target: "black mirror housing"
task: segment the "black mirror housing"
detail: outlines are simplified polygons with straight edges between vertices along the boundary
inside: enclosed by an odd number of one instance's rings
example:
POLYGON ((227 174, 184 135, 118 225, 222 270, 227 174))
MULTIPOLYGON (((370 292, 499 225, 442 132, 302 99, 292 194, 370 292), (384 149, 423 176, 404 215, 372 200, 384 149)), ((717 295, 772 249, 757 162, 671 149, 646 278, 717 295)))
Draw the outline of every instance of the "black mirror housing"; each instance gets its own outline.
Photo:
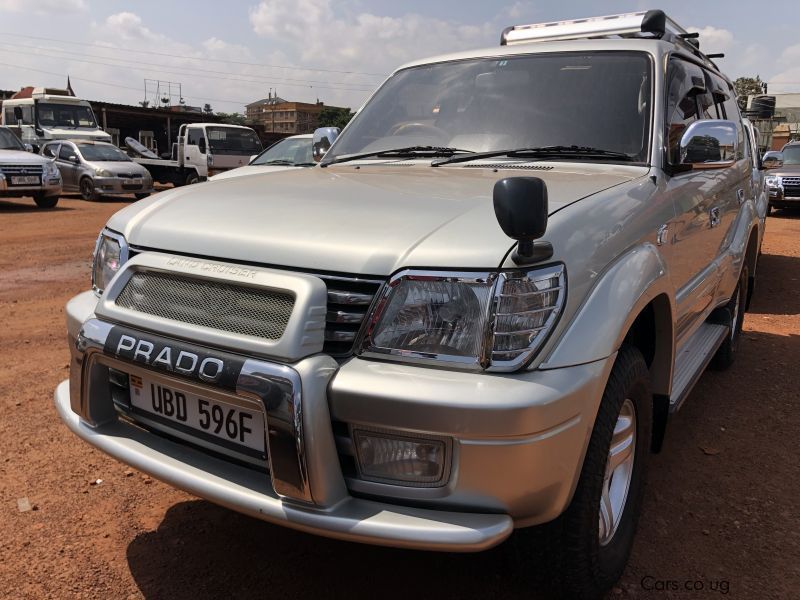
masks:
POLYGON ((542 179, 534 177, 513 177, 500 180, 495 183, 493 191, 493 199, 495 214, 499 224, 506 235, 520 243, 512 258, 519 265, 546 259, 552 256, 552 246, 548 243, 535 244, 534 241, 543 236, 546 230, 548 218, 548 196, 546 184, 542 179))

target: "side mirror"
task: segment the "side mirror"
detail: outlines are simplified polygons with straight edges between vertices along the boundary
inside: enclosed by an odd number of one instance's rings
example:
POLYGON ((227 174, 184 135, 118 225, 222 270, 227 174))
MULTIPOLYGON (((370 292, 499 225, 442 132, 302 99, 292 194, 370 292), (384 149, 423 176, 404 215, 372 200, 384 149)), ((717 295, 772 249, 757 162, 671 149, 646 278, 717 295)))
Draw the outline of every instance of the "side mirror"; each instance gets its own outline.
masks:
POLYGON ((533 177, 513 177, 500 180, 495 183, 493 191, 493 199, 495 214, 499 224, 506 235, 518 241, 518 246, 511 258, 519 265, 541 261, 551 257, 553 253, 552 245, 546 242, 534 243, 534 241, 543 236, 546 230, 548 218, 548 196, 546 184, 542 179, 533 177))
POLYGON ((80 162, 78 155, 72 154, 68 156, 68 160, 73 163, 75 164, 79 164, 80 162))
POLYGON ((340 133, 340 129, 336 127, 321 127, 323 128, 318 128, 314 131, 312 143, 312 154, 315 162, 319 162, 334 142, 340 133))
POLYGON ((782 167, 784 165, 783 154, 772 154, 763 158, 763 165, 765 169, 773 169, 782 167))
POLYGON ((207 147, 205 138, 200 138, 198 142, 198 147, 201 154, 206 154, 207 147))
POLYGON ((25 151, 30 152, 32 153, 34 150, 33 146, 31 144, 27 143, 24 144, 25 151))
POLYGON ((700 120, 692 123, 685 131, 680 142, 680 164, 695 169, 721 168, 732 165, 737 159, 737 154, 739 150, 739 135, 735 122, 728 120, 700 120))
POLYGON ((15 106, 13 110, 14 118, 17 124, 19 125, 23 120, 23 113, 21 107, 17 106, 15 106))

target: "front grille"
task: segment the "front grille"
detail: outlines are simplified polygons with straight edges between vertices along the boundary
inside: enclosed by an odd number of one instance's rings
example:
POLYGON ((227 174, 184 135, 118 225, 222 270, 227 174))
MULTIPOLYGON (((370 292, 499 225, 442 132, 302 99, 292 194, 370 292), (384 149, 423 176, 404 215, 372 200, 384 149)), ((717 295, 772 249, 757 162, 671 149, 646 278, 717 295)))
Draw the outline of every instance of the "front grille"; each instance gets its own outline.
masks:
POLYGON ((782 182, 784 190, 784 197, 800 197, 800 177, 783 177, 782 182))
POLYGON ((350 356, 353 352, 354 343, 374 297, 383 282, 379 280, 368 280, 364 279, 327 276, 320 275, 328 290, 324 351, 330 355, 339 358, 350 356))
POLYGON ((280 339, 286 328, 294 306, 294 297, 291 293, 193 278, 171 273, 141 271, 133 274, 115 301, 117 305, 123 308, 189 324, 245 335, 274 340, 280 339))
POLYGON ((14 165, 4 164, 0 166, 0 171, 7 176, 14 175, 14 176, 37 175, 41 176, 43 172, 43 165, 14 165))
POLYGON ((139 173, 119 173, 118 172, 117 177, 121 178, 130 179, 139 179, 143 176, 139 173))

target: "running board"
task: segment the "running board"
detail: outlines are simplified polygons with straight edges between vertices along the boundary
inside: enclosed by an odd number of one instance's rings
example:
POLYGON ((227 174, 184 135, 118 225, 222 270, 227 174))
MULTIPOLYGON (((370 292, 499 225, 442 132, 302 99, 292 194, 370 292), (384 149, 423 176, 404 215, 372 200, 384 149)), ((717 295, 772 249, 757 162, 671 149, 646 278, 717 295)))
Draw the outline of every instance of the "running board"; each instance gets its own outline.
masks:
POLYGON ((725 325, 704 323, 687 343, 681 348, 676 357, 672 389, 672 393, 670 397, 670 412, 677 412, 686 399, 712 359, 715 353, 729 332, 729 327, 725 325))

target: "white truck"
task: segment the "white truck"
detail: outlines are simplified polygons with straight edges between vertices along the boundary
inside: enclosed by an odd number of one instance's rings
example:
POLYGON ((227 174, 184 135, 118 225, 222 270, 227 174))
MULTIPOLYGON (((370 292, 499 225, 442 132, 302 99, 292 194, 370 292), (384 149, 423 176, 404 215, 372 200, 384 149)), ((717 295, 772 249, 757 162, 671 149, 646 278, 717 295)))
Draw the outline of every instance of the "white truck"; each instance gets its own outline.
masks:
POLYGON ((148 169, 154 180, 161 183, 171 183, 176 186, 191 184, 203 181, 216 174, 248 164, 253 156, 259 154, 262 149, 260 141, 254 130, 248 127, 215 123, 195 123, 181 125, 179 129, 178 141, 173 143, 171 159, 161 159, 131 138, 126 138, 125 142, 130 151, 137 155, 134 160, 148 169))
POLYGON ((8 127, 19 137, 23 144, 30 144, 36 152, 46 141, 62 139, 81 139, 106 142, 111 142, 111 136, 99 127, 89 102, 71 95, 65 90, 39 87, 33 90, 31 97, 5 100, 2 105, 2 115, 0 123, 8 127))

